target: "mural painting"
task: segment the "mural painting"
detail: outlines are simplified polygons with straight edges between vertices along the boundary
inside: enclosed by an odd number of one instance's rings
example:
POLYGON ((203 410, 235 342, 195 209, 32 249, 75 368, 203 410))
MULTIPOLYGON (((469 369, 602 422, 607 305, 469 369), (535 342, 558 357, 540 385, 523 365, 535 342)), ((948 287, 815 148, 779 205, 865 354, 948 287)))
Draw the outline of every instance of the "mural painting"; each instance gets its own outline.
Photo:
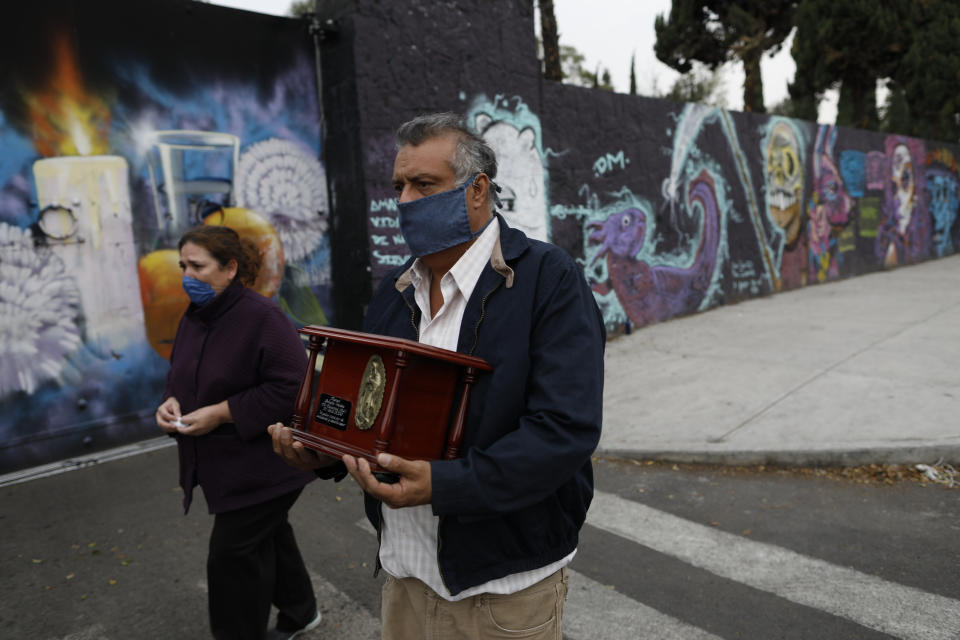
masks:
POLYGON ((795 121, 785 118, 771 118, 766 130, 762 147, 764 162, 766 212, 776 231, 782 251, 778 262, 781 289, 790 289, 805 285, 808 277, 808 245, 803 206, 806 169, 805 156, 806 148, 804 132, 795 121))
POLYGON ((540 120, 518 96, 508 99, 499 95, 490 100, 484 94, 476 97, 465 116, 466 123, 488 143, 496 154, 498 162, 498 174, 495 182, 503 189, 499 195, 502 204, 501 211, 508 224, 521 230, 532 238, 549 241, 549 229, 547 221, 547 190, 540 120))
POLYGON ((932 237, 933 249, 937 257, 941 257, 952 254, 960 243, 960 225, 958 225, 958 207, 960 207, 960 181, 956 158, 950 150, 941 148, 929 152, 927 157, 926 184, 930 212, 933 222, 932 237))
POLYGON ((837 131, 836 127, 821 127, 818 133, 813 156, 813 176, 814 184, 813 195, 808 205, 809 278, 811 282, 821 282, 839 277, 839 234, 850 221, 854 204, 845 186, 834 155, 837 131))
MULTIPOLYGON (((533 57, 524 68, 519 56, 533 55, 531 15, 506 23, 518 31, 506 56, 518 68, 486 77, 436 74, 427 84, 399 84, 386 70, 423 54, 420 48, 394 47, 390 66, 350 54, 341 39, 326 42, 326 77, 327 119, 358 128, 339 137, 337 174, 358 200, 340 207, 328 197, 314 44, 303 23, 195 3, 102 1, 76 12, 74 0, 15 5, 10 23, 33 25, 0 40, 0 55, 9 76, 0 86, 0 469, 15 469, 157 434, 151 418, 167 371, 166 357, 187 299, 181 287, 176 241, 193 224, 227 225, 258 243, 267 260, 255 289, 275 299, 298 325, 334 323, 330 221, 351 223, 350 246, 336 245, 342 287, 355 287, 360 266, 374 283, 411 257, 400 230, 391 174, 399 104, 417 104, 420 111, 456 109, 498 154, 502 212, 509 224, 567 251, 582 265, 611 335, 720 305, 952 254, 960 248, 960 176, 955 145, 568 86, 538 80, 533 57), (392 99, 350 103, 354 83, 386 91, 392 99), (242 47, 211 47, 212 30, 228 31, 242 47)), ((364 302, 359 294, 337 308, 358 318, 364 302)), ((420 42, 417 28, 383 26, 420 42)))
POLYGON ((917 170, 922 159, 926 157, 923 141, 899 136, 891 136, 885 140, 885 152, 888 169, 884 192, 884 203, 876 243, 876 255, 885 267, 890 267, 915 262, 928 256, 930 248, 930 222, 924 197, 926 188, 926 172, 917 170))
MULTIPOLYGON (((52 25, 40 38, 30 35, 31 51, 41 42, 50 49, 29 67, 17 67, 0 100, 0 469, 9 469, 158 434, 151 420, 163 386, 172 339, 188 300, 181 286, 177 240, 184 231, 197 224, 225 225, 254 240, 264 252, 265 266, 254 288, 264 295, 276 298, 297 324, 327 324, 331 298, 327 192, 316 113, 317 97, 311 43, 302 37, 299 46, 285 45, 286 53, 269 74, 238 73, 226 56, 214 61, 170 60, 170 52, 149 47, 117 50, 96 38, 80 29, 52 25)), ((289 41, 296 32, 282 27, 271 36, 289 41)), ((264 27, 251 18, 250 31, 264 27)))
POLYGON ((573 136, 569 126, 556 128, 552 117, 544 117, 548 174, 551 241, 575 249, 612 334, 721 304, 950 254, 958 249, 960 186, 954 152, 945 144, 927 153, 930 145, 920 140, 817 125, 782 117, 753 116, 700 105, 673 106, 656 100, 633 99, 642 126, 634 133, 643 143, 630 147, 627 134, 612 135, 588 126, 573 136), (598 153, 599 145, 615 141, 617 150, 598 153), (659 135, 649 132, 659 124, 659 135), (659 146, 660 155, 649 152, 659 146))

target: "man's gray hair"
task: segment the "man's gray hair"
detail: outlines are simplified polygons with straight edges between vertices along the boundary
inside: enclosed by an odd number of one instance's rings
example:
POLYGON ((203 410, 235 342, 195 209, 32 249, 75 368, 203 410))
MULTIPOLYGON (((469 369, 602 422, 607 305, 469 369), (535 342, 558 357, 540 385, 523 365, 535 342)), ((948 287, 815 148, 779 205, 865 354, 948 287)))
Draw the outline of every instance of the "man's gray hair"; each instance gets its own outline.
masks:
MULTIPOLYGON (((467 127, 460 116, 451 112, 421 115, 401 125, 395 134, 397 151, 406 146, 418 146, 427 140, 453 133, 457 136, 458 141, 450 164, 458 187, 472 175, 479 172, 486 174, 492 183, 497 173, 497 162, 495 153, 486 141, 467 127)), ((489 192, 489 200, 493 209, 496 202, 496 187, 491 185, 489 192)))

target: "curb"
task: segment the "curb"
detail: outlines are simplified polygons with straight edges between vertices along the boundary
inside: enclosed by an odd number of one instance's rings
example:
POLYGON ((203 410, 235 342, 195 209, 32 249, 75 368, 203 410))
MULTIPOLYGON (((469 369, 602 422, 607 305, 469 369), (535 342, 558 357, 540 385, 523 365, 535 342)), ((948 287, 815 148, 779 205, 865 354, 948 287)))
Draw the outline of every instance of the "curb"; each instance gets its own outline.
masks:
POLYGON ((949 445, 943 446, 924 445, 909 447, 873 447, 842 450, 741 450, 719 451, 715 450, 635 449, 597 448, 593 456, 681 463, 694 463, 736 466, 771 465, 790 467, 844 467, 871 464, 898 464, 902 465, 931 464, 939 461, 960 467, 960 445, 949 445))

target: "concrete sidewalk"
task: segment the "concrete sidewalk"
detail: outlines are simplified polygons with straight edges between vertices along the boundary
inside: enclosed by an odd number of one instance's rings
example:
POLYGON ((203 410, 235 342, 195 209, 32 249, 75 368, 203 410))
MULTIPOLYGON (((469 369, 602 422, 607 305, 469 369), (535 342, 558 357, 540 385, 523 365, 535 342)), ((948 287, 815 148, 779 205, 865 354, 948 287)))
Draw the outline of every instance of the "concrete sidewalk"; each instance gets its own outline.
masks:
POLYGON ((599 453, 626 457, 735 464, 771 464, 816 465, 878 463, 960 462, 960 255, 765 297, 650 326, 608 343, 606 357, 605 420, 599 453))

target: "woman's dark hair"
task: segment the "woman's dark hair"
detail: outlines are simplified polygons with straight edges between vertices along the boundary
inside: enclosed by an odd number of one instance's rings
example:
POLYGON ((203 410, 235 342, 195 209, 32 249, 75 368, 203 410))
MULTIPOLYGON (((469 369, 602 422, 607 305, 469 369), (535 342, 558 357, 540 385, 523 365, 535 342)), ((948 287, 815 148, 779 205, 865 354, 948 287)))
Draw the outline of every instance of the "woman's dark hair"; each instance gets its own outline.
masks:
POLYGON ((252 285, 256 279, 263 263, 263 257, 261 252, 254 242, 248 238, 242 238, 235 230, 224 226, 203 225, 192 228, 183 234, 178 243, 178 251, 188 242, 204 248, 215 258, 221 267, 225 267, 231 259, 236 260, 238 267, 236 278, 246 286, 252 285))

